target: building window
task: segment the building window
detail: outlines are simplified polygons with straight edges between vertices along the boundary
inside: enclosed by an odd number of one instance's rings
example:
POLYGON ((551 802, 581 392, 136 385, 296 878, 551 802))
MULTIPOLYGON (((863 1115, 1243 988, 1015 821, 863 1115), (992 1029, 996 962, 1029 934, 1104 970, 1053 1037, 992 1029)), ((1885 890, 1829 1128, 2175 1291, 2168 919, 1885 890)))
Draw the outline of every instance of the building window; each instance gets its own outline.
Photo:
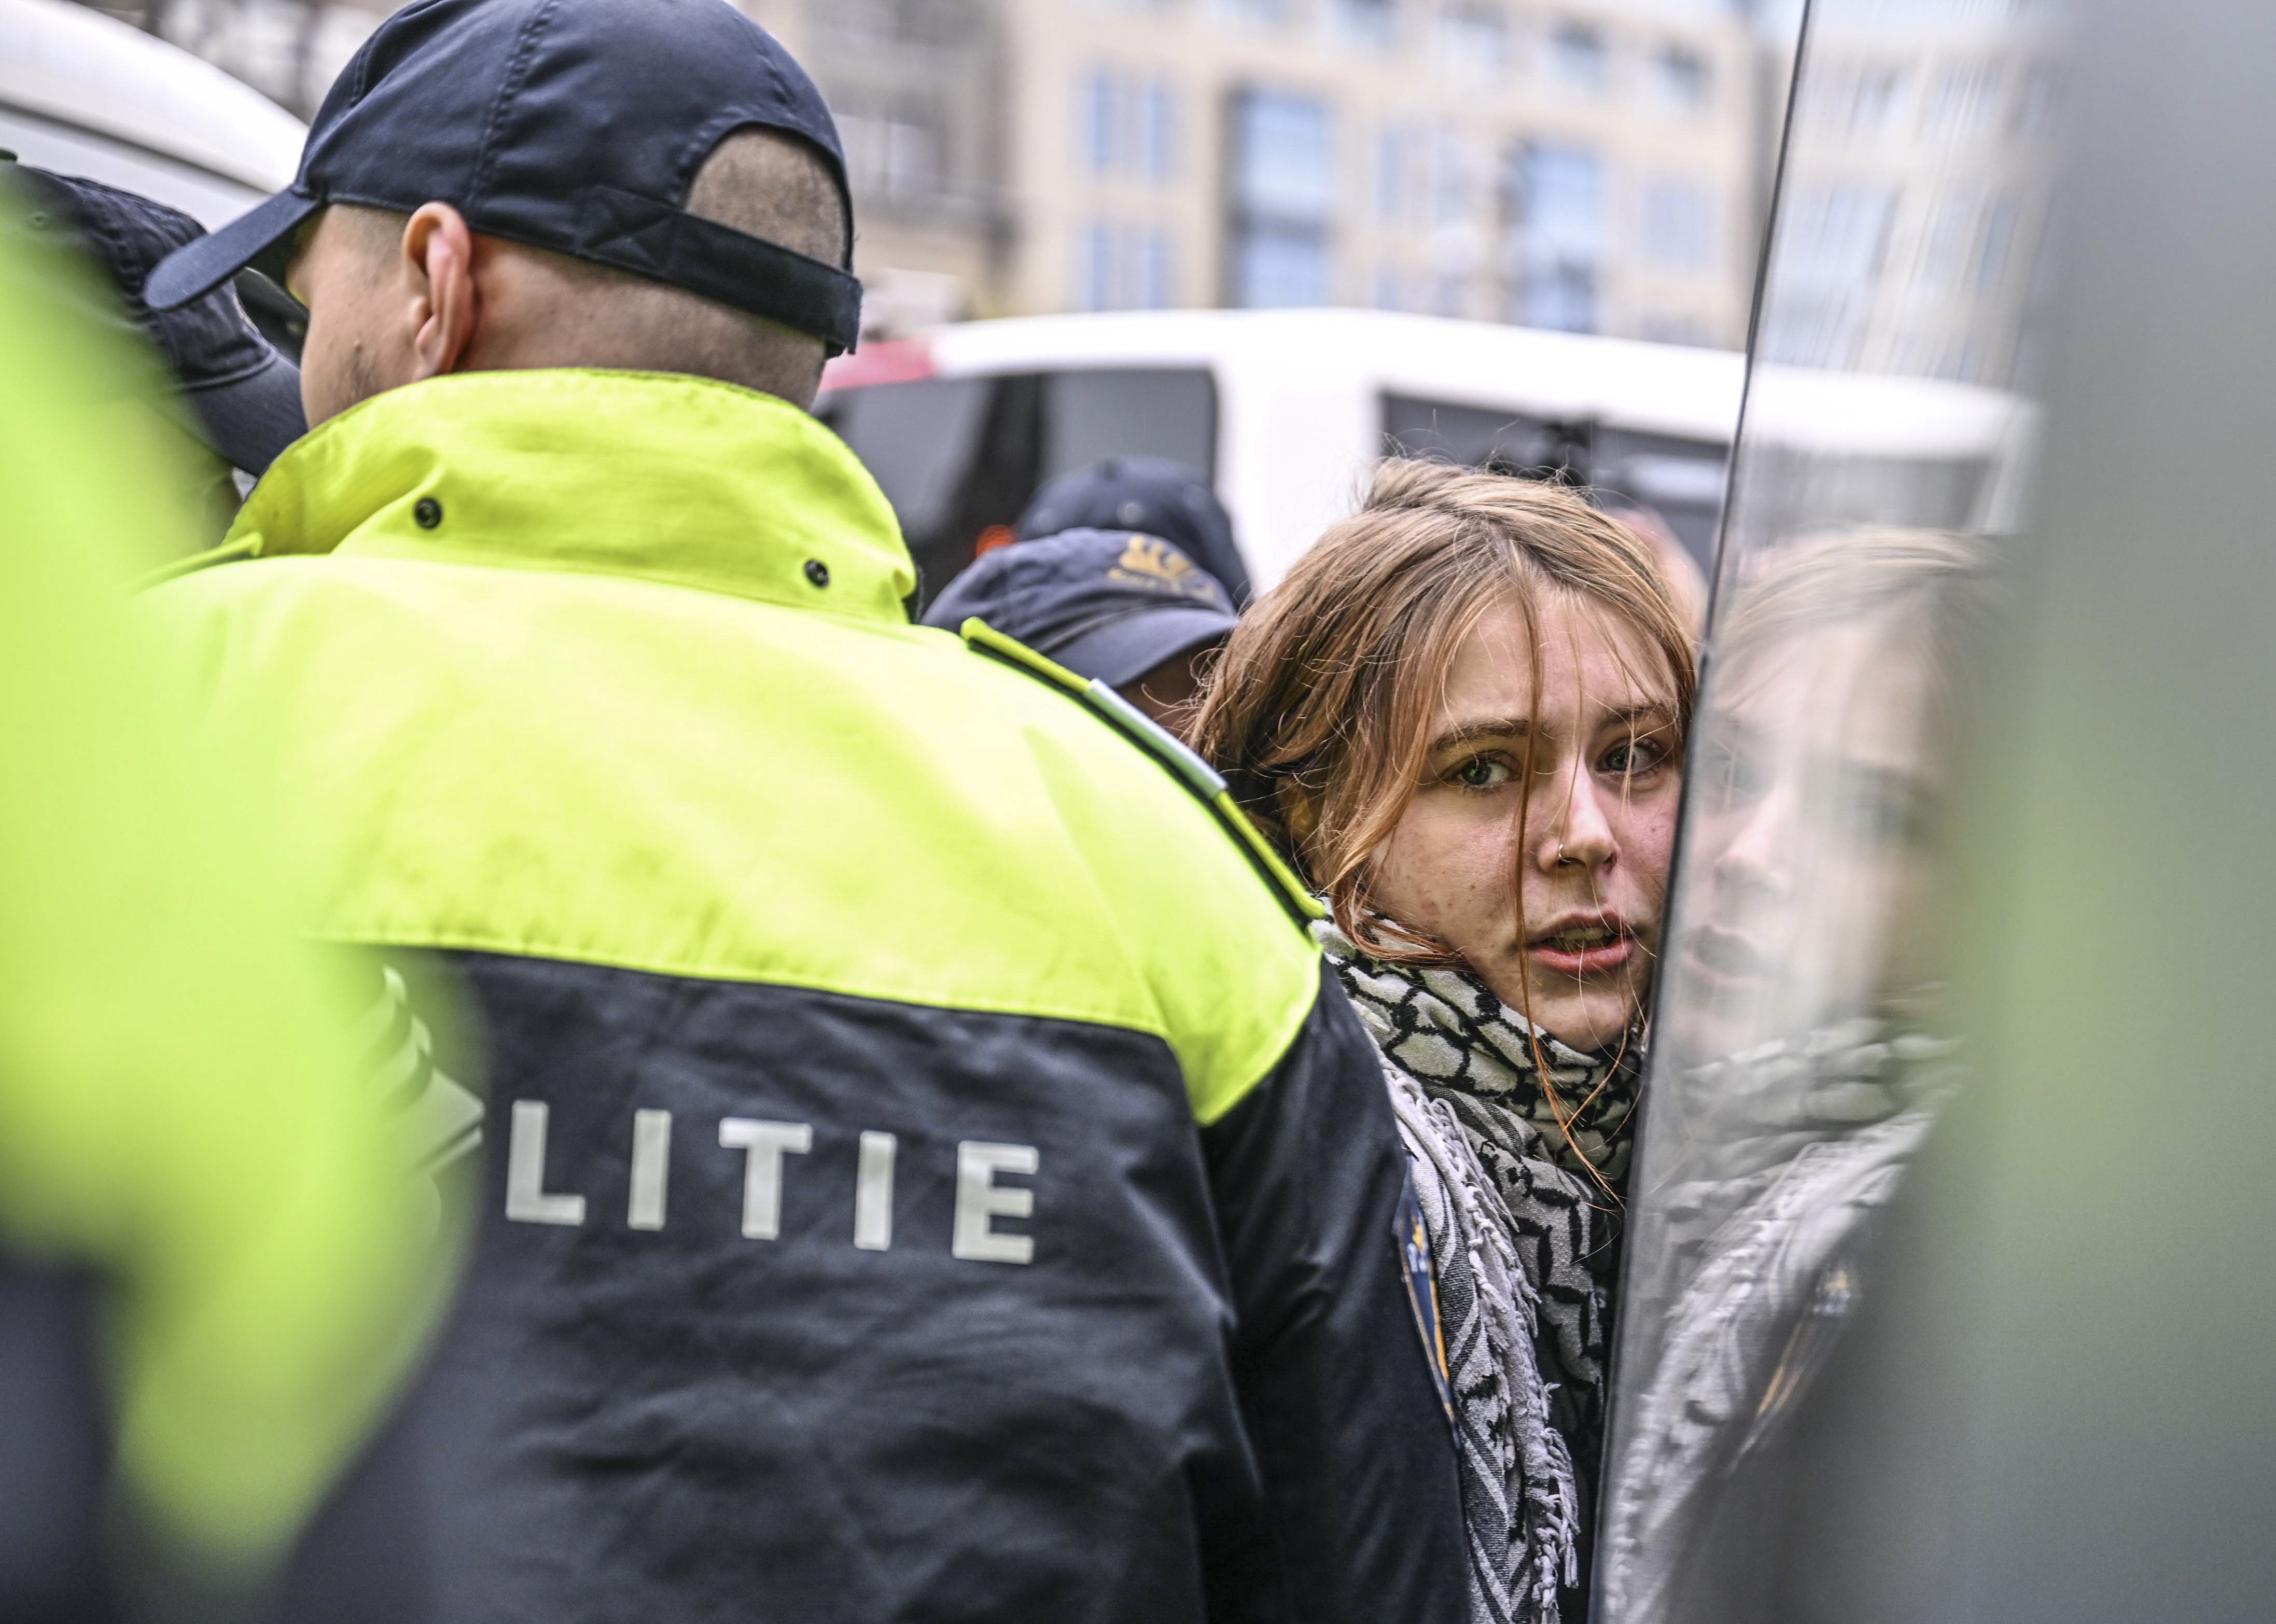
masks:
POLYGON ((1176 108, 1174 90, 1165 83, 1143 83, 1103 70, 1088 75, 1081 86, 1079 123, 1083 163, 1090 174, 1165 180, 1175 173, 1176 108))
POLYGON ((1434 33, 1437 53, 1443 65, 1453 71, 1488 80, 1498 77, 1509 65, 1509 26, 1506 15, 1498 6, 1477 4, 1453 4, 1439 12, 1434 33))
POLYGON ((1514 317, 1518 324, 1560 331, 1588 333, 1595 331, 1597 324, 1596 269, 1591 266, 1560 264, 1529 271, 1521 286, 1518 307, 1514 317))
POLYGON ((1551 76, 1559 83, 1572 89, 1594 92, 1603 88, 1607 74, 1608 51, 1605 38, 1597 28, 1568 22, 1555 28, 1549 42, 1548 62, 1551 76))
POLYGON ((1649 263, 1670 269, 1696 270, 1706 269, 1714 259, 1714 209, 1711 196, 1705 187, 1686 180, 1658 179, 1648 182, 1643 190, 1642 254, 1649 263))
POLYGON ((1146 88, 1140 101, 1140 136, 1137 147, 1148 178, 1157 180, 1170 179, 1175 174, 1176 127, 1174 91, 1165 84, 1156 84, 1146 88))
POLYGON ((1074 303, 1083 311, 1172 308, 1175 300, 1173 242, 1167 231, 1096 219, 1087 224, 1078 238, 1074 303))
POLYGON ((1417 135, 1411 128, 1393 125, 1378 133, 1375 150, 1374 194, 1376 214, 1384 220, 1399 220, 1406 216, 1409 208, 1411 176, 1417 135))
POLYGON ((1253 224, 1244 228, 1234 244, 1233 302, 1239 307, 1266 308, 1315 306, 1327 303, 1328 259, 1324 238, 1316 231, 1271 224, 1253 224))
POLYGON ((1096 311, 1112 308, 1115 229, 1107 223, 1094 220, 1085 226, 1078 240, 1076 276, 1076 305, 1083 311, 1096 311))
POLYGON ((1110 73, 1096 71, 1084 80, 1081 95, 1081 122, 1083 146, 1087 167, 1092 174, 1111 174, 1118 165, 1119 145, 1118 126, 1121 99, 1119 80, 1110 73))
POLYGON ((1317 99, 1269 92, 1252 91, 1241 94, 1236 103, 1237 202, 1247 211, 1325 224, 1333 201, 1331 129, 1327 106, 1317 99))
POLYGON ((1231 274, 1233 303, 1247 307, 1324 303, 1329 284, 1329 236, 1334 198, 1332 132, 1328 109, 1317 99, 1267 91, 1247 91, 1237 95, 1233 108, 1234 159, 1233 173, 1231 274))
POLYGON ((1146 232, 1142 247, 1141 303, 1147 309, 1168 309, 1175 305, 1174 258, 1168 232, 1157 230, 1146 232))
POLYGON ((1395 41, 1398 19, 1396 0, 1332 0, 1332 13, 1340 32, 1352 38, 1377 47, 1387 47, 1395 41))
POLYGON ((1658 51, 1653 57, 1652 79, 1658 101, 1665 108, 1681 114, 1696 113, 1705 107, 1709 99, 1710 78, 1708 63, 1698 52, 1683 46, 1669 45, 1658 51))
POLYGON ((1604 244, 1605 185, 1601 161, 1591 148, 1556 142, 1529 142, 1513 149, 1509 186, 1515 283, 1511 317, 1522 324, 1574 331, 1595 331, 1598 323, 1597 291, 1604 244))
POLYGON ((849 183, 858 195, 892 199, 924 196, 937 193, 944 184, 941 143, 937 128, 922 110, 905 109, 840 111, 836 121, 846 158, 849 183))
POLYGON ((1468 148, 1459 131, 1443 127, 1435 132, 1431 149, 1430 178, 1430 216, 1433 223, 1441 225, 1469 218, 1472 211, 1472 172, 1468 148))

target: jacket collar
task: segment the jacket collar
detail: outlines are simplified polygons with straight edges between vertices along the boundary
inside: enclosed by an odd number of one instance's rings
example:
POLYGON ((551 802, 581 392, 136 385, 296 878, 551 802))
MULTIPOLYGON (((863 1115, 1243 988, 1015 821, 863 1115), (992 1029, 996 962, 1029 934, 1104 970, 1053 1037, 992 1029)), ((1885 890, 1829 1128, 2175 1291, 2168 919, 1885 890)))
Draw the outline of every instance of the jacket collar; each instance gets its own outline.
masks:
POLYGON ((605 573, 655 581, 846 616, 903 622, 915 573, 891 510, 873 480, 840 440, 808 414, 774 397, 681 375, 568 369, 482 372, 446 376, 379 394, 321 425, 277 459, 242 508, 224 548, 239 556, 337 553, 605 573))

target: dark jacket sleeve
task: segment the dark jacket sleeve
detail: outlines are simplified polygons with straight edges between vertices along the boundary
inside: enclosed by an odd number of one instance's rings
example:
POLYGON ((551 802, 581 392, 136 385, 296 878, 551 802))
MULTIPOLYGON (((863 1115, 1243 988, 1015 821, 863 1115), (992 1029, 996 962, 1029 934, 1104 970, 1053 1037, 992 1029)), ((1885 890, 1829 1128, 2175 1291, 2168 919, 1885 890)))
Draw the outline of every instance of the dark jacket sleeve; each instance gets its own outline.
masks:
POLYGON ((1324 968, 1320 993, 1301 1031, 1269 1077, 1202 1134, 1237 1309, 1233 1369, 1263 1482, 1292 1617, 1313 1624, 1339 1620, 1463 1624, 1467 1618, 1466 1556, 1453 1439, 1407 1295, 1395 1220, 1407 1172, 1374 1046, 1324 968))

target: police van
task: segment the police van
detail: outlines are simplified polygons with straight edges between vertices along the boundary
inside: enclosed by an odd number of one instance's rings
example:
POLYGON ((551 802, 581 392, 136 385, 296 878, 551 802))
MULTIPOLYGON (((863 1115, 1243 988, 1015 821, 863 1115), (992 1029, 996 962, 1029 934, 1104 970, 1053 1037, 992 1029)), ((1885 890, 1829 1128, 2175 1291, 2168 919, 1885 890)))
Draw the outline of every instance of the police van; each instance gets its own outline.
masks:
MULTIPOLYGON (((929 596, 969 562, 990 529, 1011 525, 1044 480, 1111 455, 1165 456, 1203 472, 1230 511, 1254 584, 1267 588, 1327 525, 1351 511, 1371 463, 1391 450, 1569 478, 1656 511, 1708 571, 1745 378, 1743 357, 1733 353, 1395 313, 1341 309, 1086 313, 974 322, 869 346, 831 363, 816 409, 863 459, 895 506, 929 596)), ((1906 469, 1925 467, 1963 509, 1998 502, 2028 442, 2027 414, 2002 392, 1923 378, 1889 383, 1819 371, 1781 397, 1797 404, 1771 432, 1788 457, 1840 460, 1849 478, 1912 489, 1906 469)))

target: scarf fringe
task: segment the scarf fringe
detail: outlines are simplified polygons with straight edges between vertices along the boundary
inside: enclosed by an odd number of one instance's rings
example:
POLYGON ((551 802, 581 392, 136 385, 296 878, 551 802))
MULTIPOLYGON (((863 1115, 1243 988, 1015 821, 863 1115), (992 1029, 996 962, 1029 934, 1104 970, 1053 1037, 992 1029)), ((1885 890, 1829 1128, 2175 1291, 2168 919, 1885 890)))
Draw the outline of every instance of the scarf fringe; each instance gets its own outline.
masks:
POLYGON ((1472 1310, 1457 1327, 1446 1352, 1458 1400, 1458 1431, 1469 1468, 1463 1473, 1465 1516, 1472 1558, 1472 1616, 1476 1624, 1559 1624, 1560 1587, 1579 1583, 1580 1493, 1567 1445, 1551 1422, 1551 1386, 1541 1372, 1534 1346, 1540 1325, 1539 1298, 1494 1213, 1491 1181, 1447 1105, 1429 1100, 1413 1081, 1386 1064, 1385 1073, 1399 1127, 1415 1166, 1416 1191, 1436 1256, 1450 1261, 1459 1255, 1475 1287, 1472 1310))

